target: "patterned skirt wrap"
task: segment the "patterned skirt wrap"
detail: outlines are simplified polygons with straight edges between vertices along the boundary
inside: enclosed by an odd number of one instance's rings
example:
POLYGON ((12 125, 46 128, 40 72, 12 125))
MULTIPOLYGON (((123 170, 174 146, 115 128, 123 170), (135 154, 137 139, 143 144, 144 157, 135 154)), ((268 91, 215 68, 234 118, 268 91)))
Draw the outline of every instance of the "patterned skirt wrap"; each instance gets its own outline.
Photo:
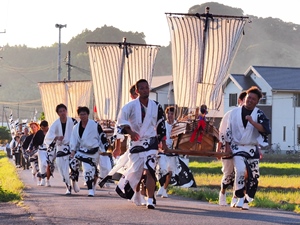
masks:
POLYGON ((235 169, 235 195, 239 198, 244 197, 244 191, 246 188, 246 193, 249 197, 253 199, 257 190, 260 173, 259 175, 259 152, 256 145, 250 146, 234 146, 235 151, 233 151, 233 161, 235 169), (247 177, 244 176, 247 174, 247 177))
POLYGON ((96 150, 93 149, 90 151, 81 149, 77 151, 74 157, 75 158, 80 161, 82 162, 83 171, 83 175, 84 179, 88 186, 93 182, 96 176, 98 176, 99 171, 97 169, 99 161, 99 154, 97 149, 96 153, 92 154, 90 154, 96 150))

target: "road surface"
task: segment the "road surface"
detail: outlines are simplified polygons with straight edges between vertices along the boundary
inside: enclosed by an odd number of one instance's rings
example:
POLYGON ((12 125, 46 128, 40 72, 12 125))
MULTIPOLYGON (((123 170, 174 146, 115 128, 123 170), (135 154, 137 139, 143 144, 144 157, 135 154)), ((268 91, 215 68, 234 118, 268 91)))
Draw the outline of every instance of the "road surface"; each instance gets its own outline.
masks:
POLYGON ((107 188, 101 188, 98 186, 94 197, 88 197, 86 188, 81 177, 79 183, 81 191, 70 196, 65 196, 65 188, 57 171, 55 171, 54 178, 51 178, 51 187, 39 186, 32 179, 30 170, 18 169, 19 176, 24 183, 26 187, 24 191, 24 200, 20 206, 10 203, 0 203, 0 224, 7 224, 11 225, 18 224, 26 225, 57 224, 61 225, 70 224, 74 225, 89 224, 100 224, 109 225, 120 224, 127 225, 156 224, 163 225, 176 224, 200 225, 198 224, 248 225, 300 224, 300 215, 292 212, 255 208, 250 208, 250 210, 244 210, 216 205, 205 202, 192 200, 176 196, 170 196, 167 199, 157 198, 157 205, 155 210, 146 209, 145 206, 137 206, 133 203, 118 196, 114 190, 115 184, 107 188))

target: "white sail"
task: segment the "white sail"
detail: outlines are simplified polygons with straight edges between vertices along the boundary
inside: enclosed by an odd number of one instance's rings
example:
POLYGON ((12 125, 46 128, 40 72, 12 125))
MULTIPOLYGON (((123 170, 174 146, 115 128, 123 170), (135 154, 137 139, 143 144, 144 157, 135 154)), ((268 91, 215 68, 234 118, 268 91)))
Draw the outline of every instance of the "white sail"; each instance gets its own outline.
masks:
POLYGON ((151 86, 154 65, 159 46, 138 44, 133 44, 124 42, 118 43, 109 43, 87 42, 93 83, 94 87, 95 103, 97 110, 98 117, 102 120, 116 120, 118 113, 122 106, 130 100, 129 91, 130 87, 140 79, 146 79, 151 86))
POLYGON ((174 87, 175 103, 180 107, 196 108, 203 104, 207 105, 210 110, 218 110, 221 104, 223 91, 222 87, 233 58, 242 36, 245 24, 248 18, 244 17, 216 16, 209 14, 176 14, 166 13, 168 23, 171 37, 173 72, 173 83, 174 87))
POLYGON ((38 83, 39 88, 42 100, 43 110, 45 114, 45 118, 50 126, 58 117, 58 116, 55 110, 57 105, 62 103, 66 105, 68 109, 68 115, 74 118, 78 118, 77 111, 78 106, 85 106, 89 107, 90 103, 90 98, 92 83, 91 81, 54 81, 52 82, 42 82, 38 83))

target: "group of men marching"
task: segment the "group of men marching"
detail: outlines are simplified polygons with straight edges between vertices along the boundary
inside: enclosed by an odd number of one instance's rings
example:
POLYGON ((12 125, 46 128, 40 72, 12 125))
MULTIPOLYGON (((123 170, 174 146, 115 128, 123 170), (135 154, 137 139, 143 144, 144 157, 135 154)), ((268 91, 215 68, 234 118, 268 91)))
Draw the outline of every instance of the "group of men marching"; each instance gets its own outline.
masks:
MULTIPOLYGON (((120 158, 114 168, 107 168, 109 157, 105 153, 111 144, 99 123, 89 118, 90 111, 86 106, 78 107, 77 111, 80 121, 67 116, 67 107, 63 104, 57 105, 56 110, 59 117, 49 128, 47 124, 45 129, 40 131, 38 124, 34 122, 29 125, 32 131, 30 138, 26 139, 23 146, 32 162, 32 174, 39 179, 38 184, 50 186, 50 177, 54 169, 54 161, 66 187, 66 196, 80 191, 78 182, 80 166, 82 168, 82 174, 90 197, 95 196, 95 190, 99 176, 99 169, 108 172, 100 177, 100 187, 116 173, 121 172, 116 189, 120 197, 133 200, 138 205, 145 205, 149 209, 154 209, 156 205, 156 196, 168 197, 166 191, 178 164, 178 155, 164 153, 172 147, 172 141, 170 136, 172 125, 176 122, 174 118, 175 111, 174 107, 168 107, 165 112, 159 103, 149 98, 150 89, 147 80, 142 79, 136 82, 131 101, 124 105, 118 115, 114 137, 116 148, 112 155, 116 157, 120 155, 120 140, 124 135, 128 135, 128 149, 120 158), (156 180, 160 180, 160 188, 155 196, 156 180)), ((237 200, 234 206, 241 207, 253 199, 257 188, 259 174, 258 169, 258 145, 267 142, 267 136, 270 132, 268 119, 256 106, 262 94, 258 88, 251 88, 247 91, 244 105, 231 111, 223 120, 220 130, 222 147, 225 152, 232 152, 233 157, 229 160, 223 159, 223 172, 225 171, 220 194, 220 205, 226 205, 225 189, 231 181, 229 175, 235 174, 235 191, 234 196, 237 200)))
MULTIPOLYGON (((72 118, 67 115, 67 107, 63 104, 58 104, 55 109, 59 117, 49 128, 46 120, 41 123, 33 122, 29 124, 31 132, 22 145, 27 159, 31 162, 32 174, 38 185, 45 186, 51 186, 50 179, 56 165, 59 173, 66 187, 66 196, 80 191, 78 183, 79 173, 80 167, 83 170, 82 175, 88 190, 88 196, 94 196, 98 178, 99 178, 99 165, 101 170, 107 170, 107 174, 112 168, 102 167, 110 161, 109 156, 101 153, 106 152, 110 144, 103 129, 99 123, 89 118, 89 111, 88 107, 78 107, 77 112, 80 120, 78 121, 72 118)), ((135 91, 133 99, 121 109, 118 117, 115 136, 127 135, 130 140, 128 143, 128 150, 124 155, 126 158, 126 170, 122 164, 123 169, 122 176, 119 180, 116 192, 122 197, 128 199, 132 199, 134 194, 142 187, 146 207, 154 210, 156 202, 154 194, 156 188, 157 174, 160 174, 160 178, 168 175, 168 184, 170 181, 170 167, 176 167, 174 164, 170 166, 167 159, 164 163, 160 162, 160 168, 164 168, 164 164, 168 165, 164 172, 157 173, 156 170, 159 146, 161 146, 161 153, 165 150, 171 147, 169 142, 167 147, 166 138, 167 130, 170 133, 170 127, 174 121, 174 108, 171 108, 168 113, 171 123, 166 127, 166 122, 165 113, 159 103, 150 99, 149 98, 150 89, 147 80, 141 79, 135 85, 135 91)), ((166 189, 168 185, 164 185, 164 192, 161 193, 162 197, 167 197, 166 189)), ((163 153, 159 158, 164 158, 163 153)), ((167 138, 170 139, 169 133, 167 138)), ((121 166, 117 164, 116 167, 121 166)))

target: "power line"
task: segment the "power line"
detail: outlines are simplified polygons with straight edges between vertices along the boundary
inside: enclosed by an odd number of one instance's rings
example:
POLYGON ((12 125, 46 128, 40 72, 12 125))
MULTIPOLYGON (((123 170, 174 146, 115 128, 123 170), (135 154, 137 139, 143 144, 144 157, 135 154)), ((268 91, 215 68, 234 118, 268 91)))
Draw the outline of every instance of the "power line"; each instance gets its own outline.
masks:
POLYGON ((74 65, 70 65, 71 67, 76 69, 81 72, 89 76, 91 76, 91 71, 89 70, 87 70, 83 68, 78 67, 74 65))

